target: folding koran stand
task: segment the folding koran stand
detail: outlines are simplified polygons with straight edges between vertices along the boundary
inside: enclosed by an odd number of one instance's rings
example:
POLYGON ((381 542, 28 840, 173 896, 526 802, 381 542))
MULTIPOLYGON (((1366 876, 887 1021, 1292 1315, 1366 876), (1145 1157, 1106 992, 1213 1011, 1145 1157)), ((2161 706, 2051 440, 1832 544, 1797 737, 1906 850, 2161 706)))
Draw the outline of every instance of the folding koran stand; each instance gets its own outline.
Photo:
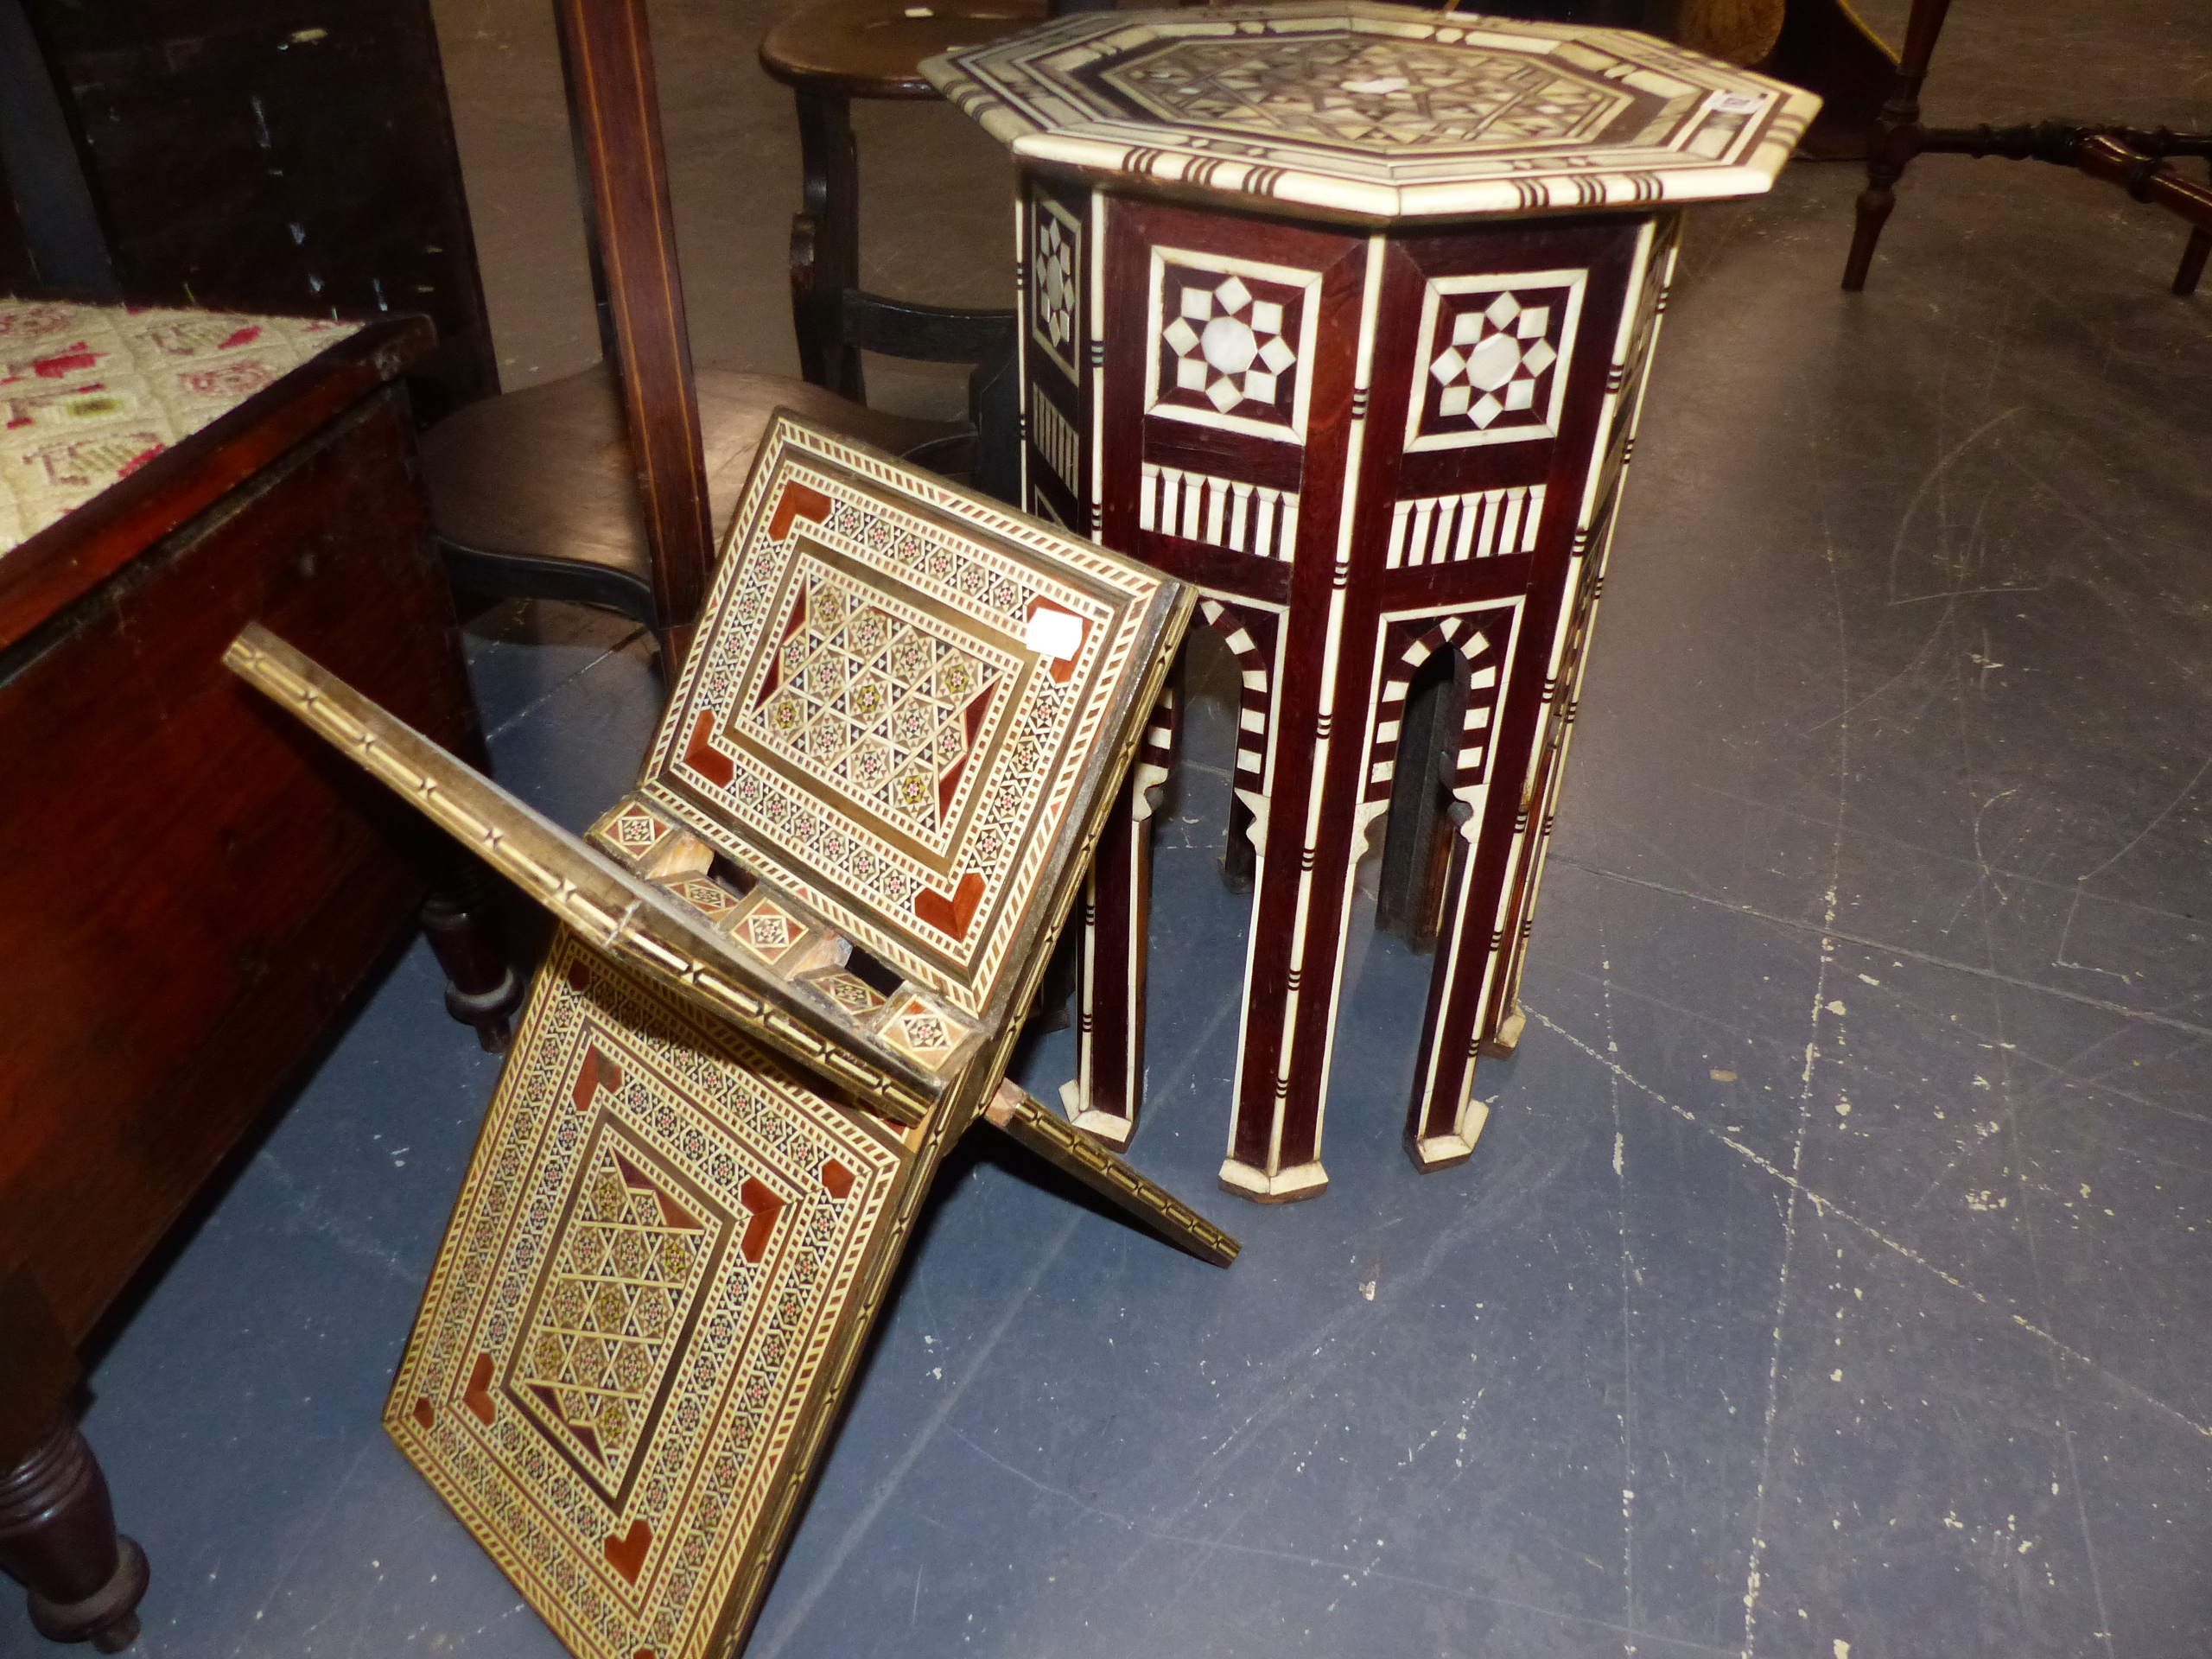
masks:
POLYGON ((1192 1253, 1226 1267, 1237 1246, 1003 1080, 1010 1048, 1192 607, 1189 588, 785 416, 765 440, 696 640, 639 785, 579 841, 435 747, 257 626, 238 636, 226 660, 551 909, 563 924, 535 985, 386 1409, 389 1431, 569 1647, 587 1659, 692 1659, 741 1647, 783 1550, 799 1499, 938 1160, 960 1133, 983 1116, 1192 1253))

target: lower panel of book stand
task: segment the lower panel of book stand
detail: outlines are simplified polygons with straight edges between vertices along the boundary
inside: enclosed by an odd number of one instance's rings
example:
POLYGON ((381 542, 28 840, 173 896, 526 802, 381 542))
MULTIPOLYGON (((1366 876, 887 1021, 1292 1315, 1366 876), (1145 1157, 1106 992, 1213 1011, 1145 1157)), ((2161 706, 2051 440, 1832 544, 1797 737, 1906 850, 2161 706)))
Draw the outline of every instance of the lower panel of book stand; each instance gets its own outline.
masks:
POLYGON ((867 1316, 856 1291, 891 1230, 895 1190, 912 1154, 891 1127, 816 1093, 802 1074, 563 933, 542 972, 495 1097, 386 1411, 386 1427, 536 1609, 582 1659, 694 1659, 749 1612, 766 1579, 749 1567, 772 1554, 820 1435, 819 1406, 867 1316))

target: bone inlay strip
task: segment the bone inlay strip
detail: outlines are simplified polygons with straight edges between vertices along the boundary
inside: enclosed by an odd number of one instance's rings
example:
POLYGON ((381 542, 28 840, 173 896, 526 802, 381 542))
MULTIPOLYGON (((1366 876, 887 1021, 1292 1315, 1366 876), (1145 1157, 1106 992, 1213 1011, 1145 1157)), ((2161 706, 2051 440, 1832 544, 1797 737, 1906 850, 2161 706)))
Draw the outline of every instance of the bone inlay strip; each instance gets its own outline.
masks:
POLYGON ((1053 403, 1041 392, 1033 390, 1031 405, 1031 436, 1037 449, 1066 487, 1080 493, 1080 440, 1076 430, 1053 403))
POLYGON ((1300 497, 1295 493, 1151 463, 1143 464, 1139 526, 1145 531, 1175 536, 1267 558, 1291 559, 1296 535, 1300 497))
POLYGON ((1390 569, 1534 551, 1545 496, 1544 484, 1473 492, 1459 495, 1401 500, 1395 504, 1387 564, 1390 569))

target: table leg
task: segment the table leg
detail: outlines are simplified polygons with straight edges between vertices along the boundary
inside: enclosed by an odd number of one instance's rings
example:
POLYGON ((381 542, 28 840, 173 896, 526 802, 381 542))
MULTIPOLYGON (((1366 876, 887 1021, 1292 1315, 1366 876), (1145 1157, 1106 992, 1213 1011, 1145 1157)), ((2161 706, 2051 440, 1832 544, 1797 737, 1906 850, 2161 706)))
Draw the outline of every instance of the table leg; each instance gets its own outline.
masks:
POLYGON ((1244 755, 1239 755, 1238 797, 1254 814, 1250 837, 1258 847, 1244 1002, 1229 1153, 1219 1172, 1224 1188, 1259 1202, 1279 1203, 1318 1197, 1328 1185, 1320 1154, 1322 1122, 1339 991, 1344 938, 1352 897, 1351 877, 1370 824, 1382 810, 1360 800, 1367 685, 1374 644, 1301 620, 1295 601, 1287 626, 1288 652, 1267 723, 1275 728, 1265 793, 1245 789, 1244 755))
POLYGON ((803 210, 793 220, 790 264, 795 330, 803 378, 857 402, 866 401, 860 353, 842 343, 839 316, 844 291, 859 286, 859 197, 856 146, 847 97, 803 86, 795 91, 803 172, 803 210))
POLYGON ((2195 293, 2212 251, 2212 230, 2193 226, 2177 268, 2171 290, 2177 296, 2188 297, 2195 293))
POLYGON ((149 1580, 146 1558, 137 1542, 118 1535, 105 1479, 67 1406, 79 1378, 74 1354, 43 1295, 24 1271, 0 1277, 0 1568, 25 1586, 33 1626, 53 1642, 90 1642, 101 1653, 120 1652, 136 1639, 140 1626, 135 1611, 149 1580))
POLYGON ((1853 237, 1841 285, 1845 291, 1862 291, 1882 229, 1895 204, 1894 187, 1920 149, 1924 130, 1920 119, 1919 94, 1948 9, 1949 0, 1913 0, 1904 46, 1891 93, 1878 118, 1867 153, 1867 186, 1857 200, 1853 237))
POLYGON ((1077 1077, 1061 1087, 1062 1104, 1075 1126, 1116 1151, 1127 1146, 1136 1128, 1144 1076, 1148 918, 1152 856, 1152 819, 1173 766, 1177 749, 1176 688, 1170 687, 1155 709, 1138 756, 1097 845, 1086 887, 1078 1007, 1077 1077))

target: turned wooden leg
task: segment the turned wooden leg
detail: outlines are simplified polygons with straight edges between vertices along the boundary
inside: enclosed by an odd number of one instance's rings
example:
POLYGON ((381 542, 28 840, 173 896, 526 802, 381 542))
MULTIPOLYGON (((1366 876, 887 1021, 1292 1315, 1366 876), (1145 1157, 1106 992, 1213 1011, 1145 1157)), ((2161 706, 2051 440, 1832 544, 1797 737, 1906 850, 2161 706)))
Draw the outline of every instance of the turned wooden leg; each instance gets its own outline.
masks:
POLYGON ((795 327, 803 378, 860 403, 866 400, 861 355, 843 343, 838 321, 842 294, 859 281, 859 211, 856 143, 850 123, 849 99, 811 86, 799 86, 794 91, 802 154, 803 212, 794 220, 791 265, 795 327))
POLYGON ((1136 1128, 1143 1085, 1153 817, 1174 762, 1177 693, 1171 687, 1155 710, 1141 748, 1096 849, 1085 893, 1078 1019, 1077 1077, 1061 1087, 1062 1103, 1074 1126, 1117 1150, 1127 1146, 1136 1128))
POLYGON ((67 1406, 79 1379, 75 1355, 39 1288, 24 1269, 0 1277, 0 1567, 26 1587, 31 1621, 42 1636, 57 1642, 91 1642, 101 1653, 122 1652, 139 1634, 136 1610, 149 1580, 146 1557, 137 1543, 118 1534, 106 1483, 67 1406))
POLYGON ((1841 284, 1845 291, 1862 291, 1881 231, 1895 204, 1894 187, 1920 148, 1924 131, 1920 121, 1919 96, 1950 0, 1914 0, 1908 23, 1906 40, 1891 92, 1878 117, 1868 149, 1866 188, 1857 199, 1853 238, 1841 284))
POLYGON ((446 1005, 453 1019, 475 1027, 485 1052, 505 1052, 512 1035, 512 1019, 524 995, 520 978, 507 958, 498 918, 496 893, 481 867, 472 859, 453 857, 421 909, 423 929, 447 978, 446 1005))
POLYGON ((38 1444, 0 1480, 0 1566, 27 1588, 29 1615, 39 1633, 57 1643, 90 1642, 100 1653, 120 1653, 135 1641, 140 1630, 136 1609, 149 1584, 146 1556, 136 1541, 118 1534, 106 1482, 80 1432, 65 1411, 59 1411, 38 1444))

